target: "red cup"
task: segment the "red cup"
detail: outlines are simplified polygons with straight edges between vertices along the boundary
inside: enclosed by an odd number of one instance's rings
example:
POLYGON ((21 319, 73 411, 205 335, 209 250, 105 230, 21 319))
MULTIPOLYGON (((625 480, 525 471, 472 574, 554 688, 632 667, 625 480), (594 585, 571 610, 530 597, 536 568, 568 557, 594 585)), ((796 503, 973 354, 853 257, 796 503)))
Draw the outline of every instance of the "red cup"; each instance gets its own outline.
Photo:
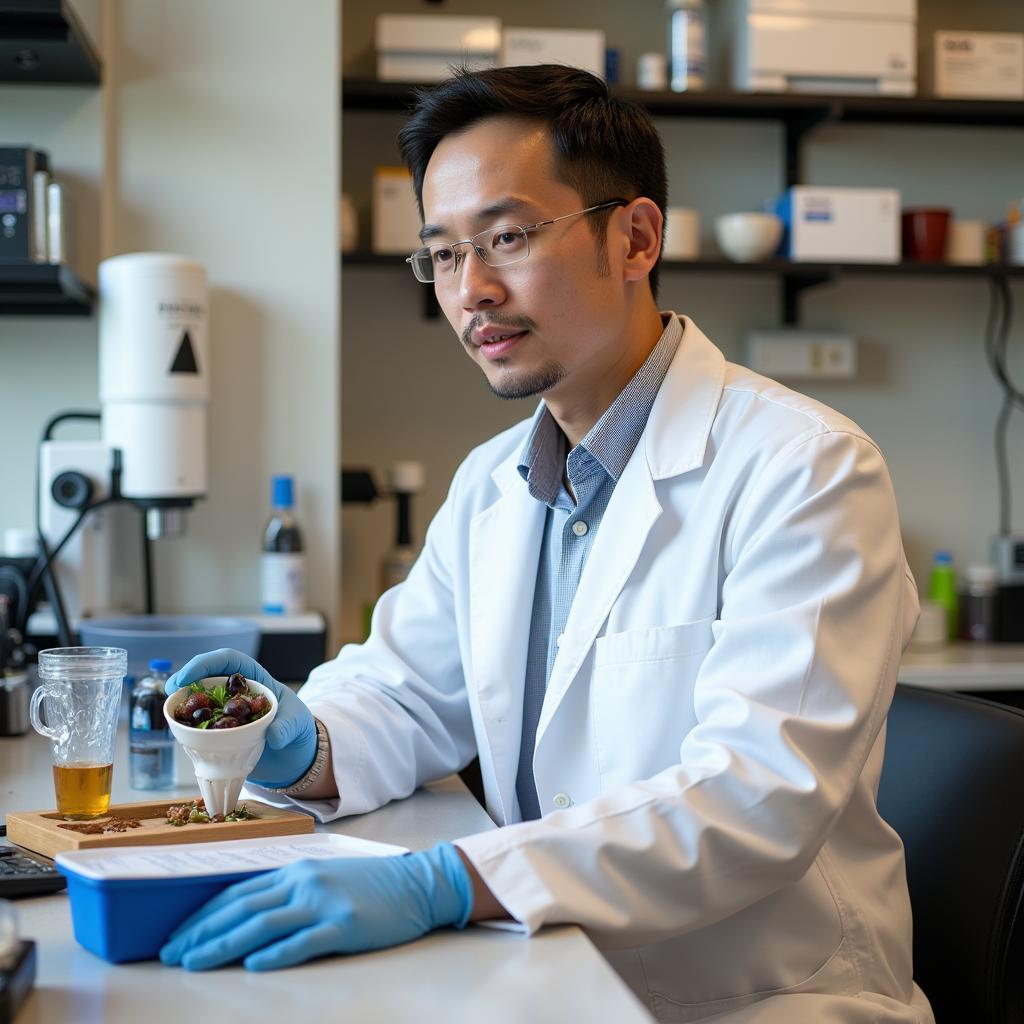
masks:
POLYGON ((948 230, 952 211, 948 208, 922 208, 904 210, 902 214, 902 246, 904 259, 915 262, 939 263, 944 260, 948 230))

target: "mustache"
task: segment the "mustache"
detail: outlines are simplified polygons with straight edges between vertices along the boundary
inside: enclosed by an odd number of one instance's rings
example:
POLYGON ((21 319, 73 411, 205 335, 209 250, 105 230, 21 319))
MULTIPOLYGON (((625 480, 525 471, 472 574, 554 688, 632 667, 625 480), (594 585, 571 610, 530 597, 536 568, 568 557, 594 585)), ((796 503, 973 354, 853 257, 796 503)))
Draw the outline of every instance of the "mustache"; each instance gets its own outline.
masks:
POLYGON ((466 347, 475 346, 472 337, 474 331, 486 325, 512 328, 514 332, 534 329, 535 323, 528 316, 516 316, 498 313, 484 317, 478 314, 473 316, 461 333, 461 341, 466 347))

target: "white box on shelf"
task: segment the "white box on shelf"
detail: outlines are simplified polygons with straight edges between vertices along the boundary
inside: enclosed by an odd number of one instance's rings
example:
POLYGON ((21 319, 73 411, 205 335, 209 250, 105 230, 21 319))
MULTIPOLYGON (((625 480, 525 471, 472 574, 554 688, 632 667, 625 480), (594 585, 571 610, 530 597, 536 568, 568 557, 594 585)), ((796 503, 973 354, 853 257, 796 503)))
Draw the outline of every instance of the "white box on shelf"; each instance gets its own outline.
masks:
POLYGON ((1024 34, 1015 33, 936 31, 934 49, 935 68, 934 91, 937 96, 950 98, 1024 99, 1024 34))
POLYGON ((372 250, 376 253, 408 255, 420 247, 419 235, 421 220, 413 191, 411 174, 403 167, 379 167, 374 170, 372 250))
POLYGON ((792 91, 848 94, 913 95, 916 88, 916 40, 917 0, 724 0, 720 9, 732 57, 732 82, 736 89, 747 91, 785 92, 792 91))
POLYGON ((757 372, 776 379, 802 380, 819 379, 852 379, 857 373, 856 340, 846 332, 803 329, 778 329, 774 330, 753 330, 748 336, 748 366, 757 372))
POLYGON ((436 82, 448 77, 453 66, 465 66, 475 69, 496 67, 501 43, 501 19, 489 17, 461 17, 445 15, 384 15, 377 16, 375 38, 377 57, 377 78, 382 81, 421 82, 436 82))
POLYGON ((777 211, 786 229, 786 252, 793 261, 829 261, 879 263, 898 263, 901 258, 901 221, 900 192, 896 189, 841 187, 793 186, 779 200, 777 211))
POLYGON ((501 65, 508 66, 543 64, 554 64, 565 65, 586 70, 603 79, 605 75, 605 33, 600 30, 578 29, 549 29, 509 27, 502 32, 501 65))

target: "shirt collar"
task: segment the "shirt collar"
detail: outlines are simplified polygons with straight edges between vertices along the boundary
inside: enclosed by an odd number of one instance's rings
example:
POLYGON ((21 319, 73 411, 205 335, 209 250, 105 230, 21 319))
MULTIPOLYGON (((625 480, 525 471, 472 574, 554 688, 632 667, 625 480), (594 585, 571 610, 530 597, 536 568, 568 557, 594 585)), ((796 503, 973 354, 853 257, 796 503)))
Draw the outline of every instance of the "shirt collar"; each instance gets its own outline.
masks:
POLYGON ((518 470, 534 498, 550 505, 554 501, 561 485, 562 471, 565 465, 571 481, 575 471, 588 461, 589 453, 615 482, 620 477, 642 434, 656 396, 683 335, 682 323, 674 313, 663 313, 663 334, 641 367, 576 448, 566 456, 567 440, 543 401, 538 407, 519 459, 518 470))

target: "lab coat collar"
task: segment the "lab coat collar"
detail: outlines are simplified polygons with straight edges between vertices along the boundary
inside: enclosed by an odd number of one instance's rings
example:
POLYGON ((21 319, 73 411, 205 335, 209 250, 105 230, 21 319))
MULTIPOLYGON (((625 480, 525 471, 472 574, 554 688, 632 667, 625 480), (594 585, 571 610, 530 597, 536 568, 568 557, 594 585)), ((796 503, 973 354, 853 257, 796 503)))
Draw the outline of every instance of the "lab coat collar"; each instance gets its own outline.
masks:
POLYGON ((644 441, 649 469, 654 480, 661 480, 688 472, 703 464, 709 438, 724 386, 726 363, 722 353, 687 316, 679 316, 683 327, 683 336, 652 408, 644 435, 644 441))
MULTIPOLYGON (((642 439, 652 479, 661 480, 693 470, 703 463, 710 433, 721 397, 725 376, 725 359, 721 352, 703 333, 688 316, 678 316, 683 327, 683 335, 654 403, 642 439)), ((510 488, 524 486, 518 470, 522 449, 517 448, 491 472, 493 481, 503 496, 510 488)), ((545 408, 541 402, 532 419, 529 434, 544 414, 545 408)), ((665 315, 677 315, 669 310, 665 315)))

